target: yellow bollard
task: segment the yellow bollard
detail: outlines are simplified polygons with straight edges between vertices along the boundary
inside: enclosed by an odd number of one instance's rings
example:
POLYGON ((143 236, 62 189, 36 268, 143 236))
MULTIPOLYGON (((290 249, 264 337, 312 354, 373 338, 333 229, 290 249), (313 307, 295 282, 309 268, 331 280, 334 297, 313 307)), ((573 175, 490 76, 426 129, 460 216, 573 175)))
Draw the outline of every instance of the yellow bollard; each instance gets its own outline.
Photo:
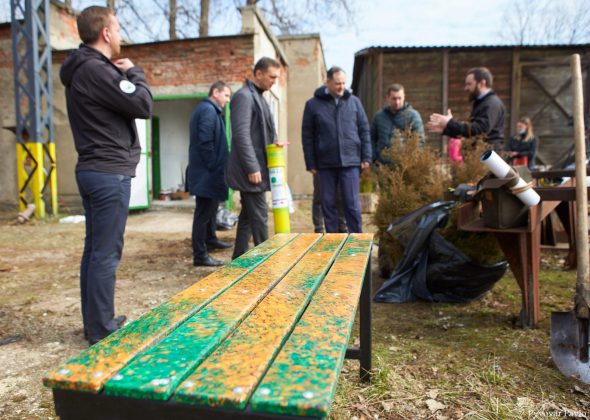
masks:
POLYGON ((284 147, 277 146, 276 144, 271 144, 266 146, 271 188, 273 213, 275 229, 275 233, 290 233, 290 226, 288 202, 288 196, 286 178, 286 167, 284 151, 284 147))

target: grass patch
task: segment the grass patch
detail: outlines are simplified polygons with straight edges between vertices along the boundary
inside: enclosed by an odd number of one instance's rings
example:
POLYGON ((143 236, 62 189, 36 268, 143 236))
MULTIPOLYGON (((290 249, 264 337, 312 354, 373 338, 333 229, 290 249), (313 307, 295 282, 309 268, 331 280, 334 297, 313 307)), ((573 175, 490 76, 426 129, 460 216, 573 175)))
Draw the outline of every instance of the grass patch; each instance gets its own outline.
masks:
MULTIPOLYGON (((512 275, 508 273, 483 299, 466 304, 443 304, 419 302, 400 304, 373 304, 373 356, 374 376, 370 386, 359 382, 357 361, 346 361, 331 414, 331 419, 370 418, 400 418, 541 419, 554 417, 583 418, 590 415, 590 387, 563 376, 552 363, 549 350, 550 330, 549 320, 551 311, 572 308, 576 272, 554 267, 540 272, 542 318, 537 329, 520 329, 513 326, 521 305, 520 291, 512 275)), ((374 289, 381 283, 374 272, 374 289)))

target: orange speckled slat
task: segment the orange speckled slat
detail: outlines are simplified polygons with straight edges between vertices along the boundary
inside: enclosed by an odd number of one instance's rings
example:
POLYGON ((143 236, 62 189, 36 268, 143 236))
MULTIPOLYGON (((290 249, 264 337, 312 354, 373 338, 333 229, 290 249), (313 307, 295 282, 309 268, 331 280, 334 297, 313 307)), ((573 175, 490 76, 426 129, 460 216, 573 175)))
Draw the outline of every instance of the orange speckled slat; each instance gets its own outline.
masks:
POLYGON ((292 268, 320 238, 320 234, 300 234, 297 238, 281 249, 259 266, 189 319, 163 340, 136 358, 104 385, 104 392, 108 395, 112 395, 136 398, 167 400, 182 381, 201 363, 205 360, 292 268))
POLYGON ((230 337, 182 383, 178 387, 173 398, 180 402, 229 408, 243 409, 255 387, 278 352, 328 270, 346 238, 346 234, 327 234, 309 250, 305 256, 253 311, 230 337))
POLYGON ((183 321, 197 312, 218 295, 266 260, 278 250, 293 240, 297 234, 283 234, 277 235, 216 271, 142 316, 67 362, 49 374, 42 380, 47 387, 94 392, 100 391, 104 383, 137 355, 165 337, 183 321))
POLYGON ((254 411, 323 418, 328 415, 353 324, 372 244, 372 234, 351 234, 294 330, 251 398, 249 407, 254 411))

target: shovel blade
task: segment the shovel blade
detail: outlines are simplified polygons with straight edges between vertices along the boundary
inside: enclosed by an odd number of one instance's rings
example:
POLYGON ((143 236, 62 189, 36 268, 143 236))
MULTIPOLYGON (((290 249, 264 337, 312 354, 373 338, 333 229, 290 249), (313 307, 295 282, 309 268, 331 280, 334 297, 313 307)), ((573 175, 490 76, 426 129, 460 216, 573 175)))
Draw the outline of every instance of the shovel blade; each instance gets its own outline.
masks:
POLYGON ((551 317, 551 355, 559 370, 568 377, 574 377, 587 384, 590 384, 590 363, 588 360, 588 322, 577 318, 574 311, 567 312, 552 312, 551 317))

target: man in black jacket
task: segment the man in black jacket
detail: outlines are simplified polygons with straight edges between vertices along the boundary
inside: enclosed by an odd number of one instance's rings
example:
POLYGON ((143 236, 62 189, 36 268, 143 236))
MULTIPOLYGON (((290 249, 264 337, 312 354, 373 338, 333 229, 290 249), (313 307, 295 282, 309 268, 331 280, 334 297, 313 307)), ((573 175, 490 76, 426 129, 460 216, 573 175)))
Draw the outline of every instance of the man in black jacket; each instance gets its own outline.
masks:
POLYGON ((491 73, 486 67, 478 67, 468 71, 465 82, 465 90, 469 95, 469 100, 473 102, 473 108, 468 122, 462 122, 454 119, 449 108, 447 115, 433 113, 426 125, 428 132, 439 133, 453 137, 474 137, 483 135, 486 142, 492 146, 495 151, 503 151, 504 133, 504 107, 501 101, 492 89, 493 78, 491 73))
POLYGON ((239 216, 235 244, 232 259, 237 258, 248 250, 250 237, 252 237, 256 246, 268 238, 267 212, 266 191, 270 190, 269 172, 267 166, 266 146, 273 143, 278 143, 273 117, 268 104, 263 96, 264 92, 271 89, 280 76, 280 63, 270 57, 263 57, 254 65, 253 80, 247 80, 245 85, 235 93, 230 104, 232 136, 230 153, 227 166, 226 179, 229 187, 240 192, 241 204, 241 211, 239 216))
POLYGON ((228 154, 228 150, 225 127, 222 113, 223 109, 230 99, 231 91, 228 85, 222 81, 217 81, 211 85, 208 97, 199 104, 193 112, 190 122, 189 164, 187 174, 187 180, 190 194, 196 196, 196 206, 194 214, 192 230, 193 265, 198 266, 217 266, 224 265, 223 261, 211 257, 208 252, 210 250, 230 248, 231 244, 219 240, 216 235, 216 215, 219 202, 227 200, 228 187, 225 181, 225 170, 228 154))
POLYGON ((135 123, 136 118, 150 118, 153 101, 144 73, 127 58, 112 60, 120 54, 120 26, 111 10, 105 7, 93 6, 84 10, 77 19, 79 35, 83 42, 78 49, 67 57, 60 71, 60 78, 66 89, 67 110, 77 153, 76 178, 85 211, 86 225, 86 234, 80 271, 81 307, 85 336, 91 345, 117 330, 125 321, 125 316, 114 317, 115 274, 122 253, 124 232, 128 213, 131 179, 135 174, 141 151, 135 123))
POLYGON ((340 67, 333 67, 328 70, 326 84, 316 89, 313 97, 306 102, 302 125, 302 142, 307 171, 319 175, 321 203, 327 233, 338 232, 338 219, 336 207, 337 188, 340 188, 344 213, 349 232, 354 233, 362 231, 359 188, 360 169, 365 169, 369 167, 372 157, 369 123, 360 100, 345 89, 346 75, 340 67))

